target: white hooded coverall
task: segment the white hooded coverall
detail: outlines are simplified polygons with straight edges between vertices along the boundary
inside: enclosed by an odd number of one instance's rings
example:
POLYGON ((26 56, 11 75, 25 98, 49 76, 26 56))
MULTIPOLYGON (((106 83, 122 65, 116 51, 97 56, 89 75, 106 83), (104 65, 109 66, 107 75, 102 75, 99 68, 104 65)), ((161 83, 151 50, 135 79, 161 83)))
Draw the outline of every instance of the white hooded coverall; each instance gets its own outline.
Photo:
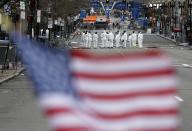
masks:
POLYGON ((132 35, 129 35, 128 39, 129 45, 129 47, 132 47, 132 35))
POLYGON ((90 33, 88 33, 88 47, 90 48, 92 44, 92 34, 90 33))
POLYGON ((138 34, 134 33, 132 35, 132 46, 136 46, 137 40, 137 35, 138 34))
POLYGON ((89 33, 85 34, 85 47, 88 48, 89 44, 89 38, 88 34, 89 33))
POLYGON ((127 44, 126 46, 127 42, 127 33, 124 33, 122 37, 121 36, 121 41, 123 41, 123 47, 125 47, 126 49, 127 44))
POLYGON ((120 33, 118 33, 115 38, 115 43, 117 48, 121 47, 120 46, 120 44, 121 38, 120 33))
POLYGON ((114 39, 114 35, 111 31, 109 34, 109 46, 111 49, 114 45, 113 46, 114 39))
POLYGON ((102 47, 105 48, 107 44, 107 40, 108 42, 107 37, 107 35, 105 31, 104 34, 103 32, 101 36, 102 42, 102 47))
POLYGON ((96 48, 97 48, 98 42, 98 34, 94 34, 93 37, 93 47, 96 48))
POLYGON ((138 35, 138 42, 139 48, 143 48, 143 35, 144 34, 140 33, 138 35))
POLYGON ((106 43, 106 47, 110 47, 110 43, 109 38, 110 40, 110 34, 108 33, 106 33, 106 37, 107 39, 106 43))

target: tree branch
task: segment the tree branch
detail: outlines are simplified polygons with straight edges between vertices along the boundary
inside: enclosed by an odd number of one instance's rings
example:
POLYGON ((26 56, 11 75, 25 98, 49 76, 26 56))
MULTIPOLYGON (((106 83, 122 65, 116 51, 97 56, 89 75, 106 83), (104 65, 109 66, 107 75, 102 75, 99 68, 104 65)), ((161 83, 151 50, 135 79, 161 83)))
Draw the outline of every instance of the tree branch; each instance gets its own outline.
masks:
POLYGON ((2 0, 0 3, 0 8, 1 8, 6 4, 12 0, 2 0))

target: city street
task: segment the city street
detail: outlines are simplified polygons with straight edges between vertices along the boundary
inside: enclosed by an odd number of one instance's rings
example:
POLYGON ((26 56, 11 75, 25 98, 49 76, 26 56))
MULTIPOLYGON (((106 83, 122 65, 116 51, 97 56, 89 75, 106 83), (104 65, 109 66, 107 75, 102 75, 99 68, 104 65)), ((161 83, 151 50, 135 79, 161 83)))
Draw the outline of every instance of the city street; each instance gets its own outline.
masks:
MULTIPOLYGON (((35 97, 33 94, 32 86, 23 73, 21 75, 14 79, 0 86, 0 129, 3 131, 47 131, 46 120, 44 120, 40 111, 38 108, 35 97)), ((191 113, 192 105, 192 87, 191 89, 192 81, 192 55, 191 51, 186 48, 176 46, 171 42, 160 37, 155 36, 146 36, 144 44, 145 47, 158 47, 170 54, 173 58, 174 65, 177 69, 179 77, 181 80, 180 85, 178 89, 178 95, 174 98, 180 102, 182 123, 181 126, 182 126, 181 131, 191 131, 192 127, 191 120, 192 122, 192 111, 191 113)), ((116 52, 122 54, 122 58, 124 52, 133 51, 135 49, 98 49, 94 52, 111 52, 109 53, 116 52)))
POLYGON ((0 131, 192 131, 192 0, 77 0, 0 0, 0 109, 0 131), (166 53, 172 60, 172 65, 169 58, 160 51, 166 53), (36 90, 34 91, 33 82, 36 90), (33 79, 29 79, 28 75, 33 79))

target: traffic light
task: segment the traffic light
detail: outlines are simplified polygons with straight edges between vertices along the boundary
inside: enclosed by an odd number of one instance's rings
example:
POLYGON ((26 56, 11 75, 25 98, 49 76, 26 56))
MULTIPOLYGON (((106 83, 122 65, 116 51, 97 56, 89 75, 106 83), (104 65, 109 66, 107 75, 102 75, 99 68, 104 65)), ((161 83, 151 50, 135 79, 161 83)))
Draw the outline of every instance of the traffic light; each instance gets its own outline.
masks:
POLYGON ((110 0, 106 0, 106 4, 109 4, 110 2, 110 0))

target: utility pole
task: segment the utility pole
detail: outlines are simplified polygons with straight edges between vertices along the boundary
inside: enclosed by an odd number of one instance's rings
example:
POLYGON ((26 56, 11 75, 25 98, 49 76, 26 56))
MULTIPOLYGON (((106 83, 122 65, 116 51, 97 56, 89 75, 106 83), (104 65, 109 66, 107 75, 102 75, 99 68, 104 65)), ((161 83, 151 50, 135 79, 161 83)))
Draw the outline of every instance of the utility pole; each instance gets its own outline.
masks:
POLYGON ((5 5, 11 1, 12 0, 1 0, 0 3, 0 8, 1 8, 5 5))
POLYGON ((36 26, 36 38, 38 41, 39 33, 39 27, 38 16, 38 12, 40 7, 39 6, 39 0, 36 0, 37 5, 36 12, 36 20, 37 18, 36 23, 37 21, 36 26))
POLYGON ((36 1, 34 0, 30 0, 29 3, 29 5, 30 15, 27 16, 28 24, 28 32, 31 39, 33 35, 32 36, 33 32, 33 24, 34 26, 33 22, 34 24, 35 9, 36 5, 36 1))
POLYGON ((53 0, 49 0, 48 5, 48 23, 49 35, 48 37, 50 42, 51 38, 52 34, 51 36, 52 32, 54 23, 53 16, 53 0))
POLYGON ((56 37, 57 23, 56 11, 57 9, 56 8, 57 4, 57 0, 52 0, 54 1, 53 6, 53 10, 54 14, 53 12, 54 24, 54 39, 56 37))
POLYGON ((40 9, 39 0, 36 0, 37 5, 36 16, 37 20, 36 21, 36 38, 38 41, 39 35, 39 27, 40 23, 41 19, 40 21, 41 16, 39 15, 41 15, 41 11, 38 9, 40 9))

